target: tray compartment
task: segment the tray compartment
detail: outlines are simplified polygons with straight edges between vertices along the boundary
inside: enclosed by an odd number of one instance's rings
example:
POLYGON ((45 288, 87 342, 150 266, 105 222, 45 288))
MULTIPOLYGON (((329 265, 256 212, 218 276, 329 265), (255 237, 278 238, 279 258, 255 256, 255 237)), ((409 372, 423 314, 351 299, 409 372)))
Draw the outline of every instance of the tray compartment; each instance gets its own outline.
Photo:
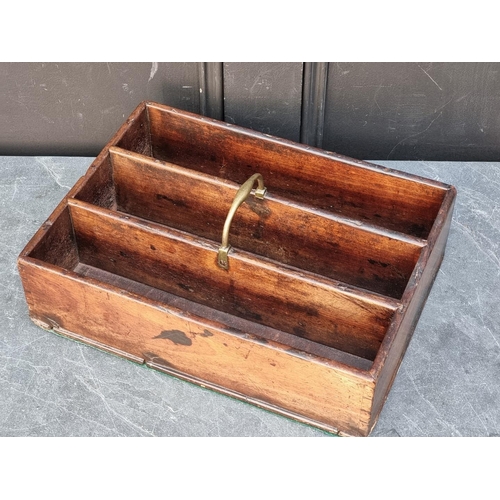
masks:
POLYGON ((397 301, 342 286, 325 278, 307 273, 299 273, 269 260, 258 259, 246 252, 235 250, 231 255, 231 265, 228 273, 216 265, 217 245, 207 240, 136 218, 92 206, 79 201, 70 200, 69 205, 74 226, 80 262, 137 281, 218 310, 329 346, 370 360, 374 359, 394 311, 400 305, 397 301))
POLYGON ((79 261, 78 251, 75 238, 72 221, 67 207, 64 207, 59 216, 48 220, 43 224, 39 231, 41 237, 34 246, 32 250, 26 253, 31 257, 50 264, 66 269, 74 269, 79 261))
MULTIPOLYGON (((231 227, 231 241, 233 246, 289 265, 394 298, 400 298, 426 241, 399 233, 374 227, 361 227, 354 222, 340 219, 331 214, 294 203, 268 192, 265 200, 255 200, 252 196, 238 209, 231 227)), ((168 163, 155 160, 117 148, 110 148, 111 168, 107 163, 101 168, 110 169, 108 186, 109 196, 104 196, 102 204, 96 196, 97 189, 89 189, 78 195, 79 199, 134 215, 216 241, 220 241, 224 220, 239 187, 237 184, 168 163)), ((99 174, 99 185, 104 175, 99 174)))

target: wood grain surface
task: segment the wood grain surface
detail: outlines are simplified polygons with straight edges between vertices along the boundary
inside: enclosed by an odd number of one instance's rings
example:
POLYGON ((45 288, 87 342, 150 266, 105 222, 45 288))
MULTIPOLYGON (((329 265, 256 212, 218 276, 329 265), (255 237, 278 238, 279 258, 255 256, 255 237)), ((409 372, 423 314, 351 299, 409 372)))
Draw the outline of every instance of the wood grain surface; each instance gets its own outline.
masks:
POLYGON ((297 202, 324 210, 335 212, 362 222, 367 222, 418 237, 426 238, 442 202, 446 188, 434 181, 414 178, 410 181, 405 175, 359 162, 312 148, 288 142, 194 115, 151 104, 148 108, 150 120, 153 157, 216 176, 241 184, 255 172, 262 174, 272 192, 297 202))
MULTIPOLYGON (((343 220, 330 213, 295 205, 269 191, 264 200, 249 197, 236 213, 231 226, 230 241, 233 247, 267 257, 274 260, 392 297, 400 299, 425 241, 368 225, 359 226, 355 222, 343 220)), ((201 236, 220 243, 223 225, 239 186, 235 183, 115 148, 110 148, 116 196, 116 205, 118 210, 201 236)))
POLYGON ((396 301, 347 288, 321 277, 307 273, 298 273, 269 260, 256 259, 251 253, 237 251, 231 252, 229 272, 216 265, 217 245, 205 240, 130 216, 115 213, 70 200, 70 209, 77 241, 79 258, 82 262, 229 313, 281 330, 373 360, 394 312, 399 305, 396 301))

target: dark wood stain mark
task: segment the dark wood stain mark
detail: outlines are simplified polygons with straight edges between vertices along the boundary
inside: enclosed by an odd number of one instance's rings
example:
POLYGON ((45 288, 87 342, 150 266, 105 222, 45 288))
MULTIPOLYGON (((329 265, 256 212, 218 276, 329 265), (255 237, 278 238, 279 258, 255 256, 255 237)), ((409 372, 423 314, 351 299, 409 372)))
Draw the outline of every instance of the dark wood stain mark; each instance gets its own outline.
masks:
POLYGON ((159 356, 155 353, 149 352, 144 352, 143 355, 147 362, 151 362, 160 365, 171 368, 175 368, 175 366, 174 365, 163 358, 159 356))
POLYGON ((306 331, 303 327, 299 326, 293 328, 293 332, 296 333, 294 334, 300 337, 305 337, 307 336, 307 332, 306 331))
POLYGON ((409 229, 409 233, 417 237, 421 238, 425 238, 427 232, 425 226, 421 224, 417 224, 415 223, 411 225, 409 229))
POLYGON ((209 337, 213 336, 213 333, 212 333, 206 329, 204 329, 203 333, 200 334, 200 336, 205 337, 209 337))
POLYGON ((259 221, 254 232, 252 233, 252 237, 256 239, 261 240, 263 236, 263 224, 259 221))
POLYGON ((180 345, 184 345, 188 346, 192 345, 192 340, 183 332, 179 330, 166 330, 162 331, 159 335, 152 338, 157 339, 166 339, 171 341, 175 344, 180 345))
POLYGON ((291 302, 287 301, 286 306, 289 311, 300 311, 301 316, 306 315, 310 317, 319 317, 319 311, 315 308, 310 306, 299 304, 295 302, 291 302))
POLYGON ((256 343, 261 344, 263 345, 268 344, 268 340, 262 337, 254 336, 252 336, 252 338, 256 343))
POLYGON ((288 352, 301 358, 306 360, 310 359, 310 356, 309 356, 304 352, 297 349, 293 349, 287 349, 287 353, 288 352))
POLYGON ((368 259, 368 262, 372 264, 373 265, 378 265, 384 268, 388 267, 389 265, 390 264, 386 263, 374 260, 375 259, 368 259))
POLYGON ((181 288, 186 291, 193 292, 194 290, 193 288, 189 286, 182 283, 177 283, 177 285, 181 288))
POLYGON ((227 329, 227 331, 234 333, 238 335, 240 335, 244 332, 242 330, 234 327, 228 326, 227 329))
POLYGON ((267 218, 272 214, 271 209, 261 200, 257 200, 253 198, 249 198, 245 201, 251 210, 262 218, 266 219, 267 218))
POLYGON ((160 194, 156 194, 156 198, 159 200, 163 200, 167 201, 175 206, 186 208, 188 208, 188 205, 181 200, 177 199, 173 199, 165 195, 160 194))
POLYGON ((43 319, 51 328, 61 328, 62 326, 61 319, 55 316, 47 317, 49 316, 44 316, 43 319))
POLYGON ((235 304, 234 307, 235 311, 237 311, 240 315, 246 319, 253 320, 251 321, 261 322, 262 320, 262 316, 258 313, 253 311, 247 310, 244 306, 239 304, 235 304))

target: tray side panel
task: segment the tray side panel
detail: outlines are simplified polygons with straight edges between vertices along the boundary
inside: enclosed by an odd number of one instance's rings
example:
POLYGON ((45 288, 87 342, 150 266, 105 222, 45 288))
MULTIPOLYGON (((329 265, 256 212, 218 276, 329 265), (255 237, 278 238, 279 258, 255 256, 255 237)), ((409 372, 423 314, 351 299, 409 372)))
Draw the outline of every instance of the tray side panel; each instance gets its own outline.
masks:
POLYGON ((78 277, 70 271, 45 266, 28 258, 19 260, 19 267, 32 319, 62 332, 73 332, 97 345, 110 346, 114 352, 121 351, 136 359, 144 358, 147 363, 201 384, 206 381, 210 387, 224 388, 225 392, 244 395, 251 401, 289 416, 296 413, 302 420, 317 424, 333 432, 339 431, 352 435, 367 435, 373 391, 373 381, 367 376, 358 375, 354 371, 335 369, 297 351, 289 352, 273 342, 260 341, 241 333, 226 331, 222 325, 209 321, 196 321, 181 312, 175 313, 166 308, 110 286, 102 286, 98 282, 78 277))
POLYGON ((435 243, 429 246, 429 252, 423 253, 403 298, 407 305, 402 312, 398 312, 394 315, 393 322, 389 330, 375 361, 372 372, 376 381, 376 386, 372 412, 371 429, 376 424, 378 417, 389 392, 421 314, 444 256, 446 244, 452 219, 453 209, 456 192, 453 188, 448 194, 434 228, 435 243))

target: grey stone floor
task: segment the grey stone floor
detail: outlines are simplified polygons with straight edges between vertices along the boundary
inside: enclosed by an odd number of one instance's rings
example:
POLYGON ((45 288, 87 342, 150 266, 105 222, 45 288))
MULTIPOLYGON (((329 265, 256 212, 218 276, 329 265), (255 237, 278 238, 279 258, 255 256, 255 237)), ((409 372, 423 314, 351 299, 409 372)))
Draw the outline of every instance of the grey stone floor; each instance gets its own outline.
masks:
MULTIPOLYGON (((16 265, 19 252, 65 194, 92 162, 91 158, 35 157, 2 157, 0 161, 0 380, 0 436, 328 436, 324 432, 116 357, 40 329, 30 321, 16 265)), ((377 163, 454 184, 459 192, 445 258, 373 436, 500 436, 500 312, 499 301, 500 279, 500 163, 392 162, 377 163)))

